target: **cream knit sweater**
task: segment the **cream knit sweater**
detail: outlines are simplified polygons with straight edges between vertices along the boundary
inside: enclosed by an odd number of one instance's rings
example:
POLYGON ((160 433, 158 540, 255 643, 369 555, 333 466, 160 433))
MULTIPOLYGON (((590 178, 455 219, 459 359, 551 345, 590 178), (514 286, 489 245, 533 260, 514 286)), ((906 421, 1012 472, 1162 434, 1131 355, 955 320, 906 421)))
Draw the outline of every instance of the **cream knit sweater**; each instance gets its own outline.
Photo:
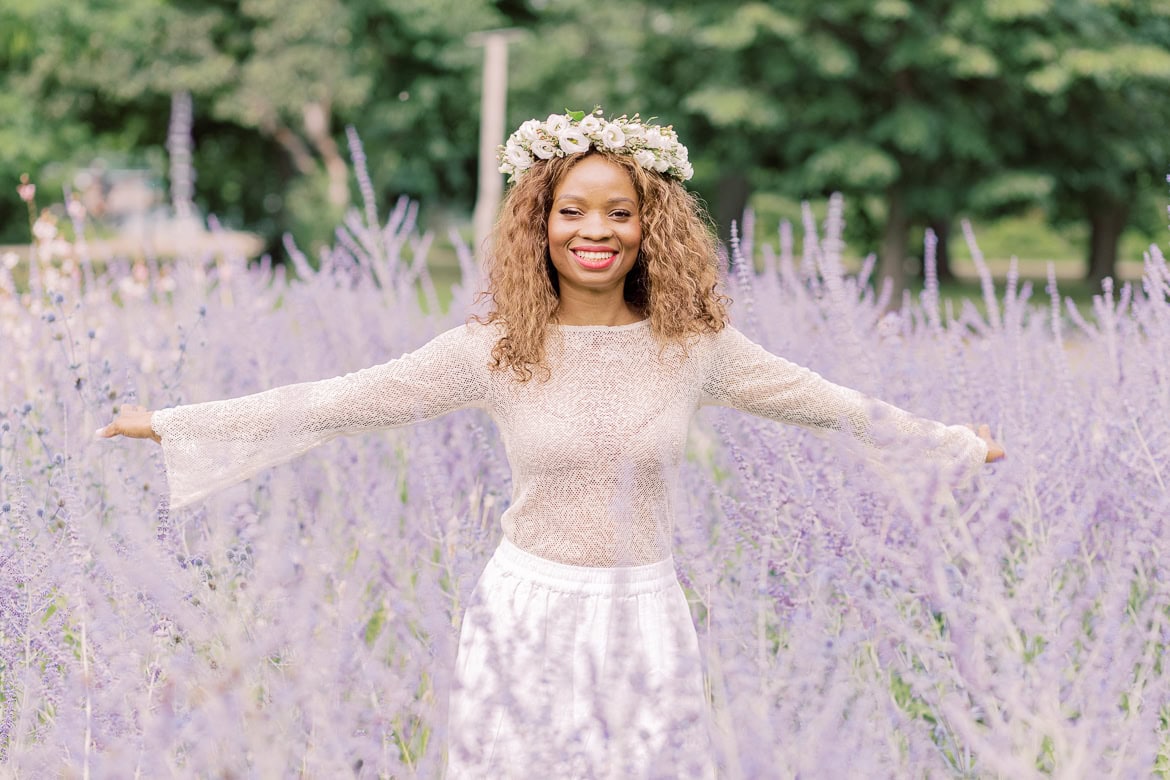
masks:
POLYGON ((816 430, 848 431, 877 452, 879 442, 901 440, 925 458, 967 477, 986 459, 986 445, 965 426, 948 426, 920 418, 840 386, 764 350, 730 326, 682 345, 659 348, 646 321, 624 326, 552 326, 547 349, 551 378, 516 382, 507 371, 490 371, 490 350, 500 334, 499 328, 472 323, 449 330, 415 351, 378 366, 328 380, 291 385, 235 399, 157 410, 151 424, 162 439, 172 507, 181 507, 339 435, 410 424, 470 406, 487 410, 499 427, 513 475, 513 500, 502 518, 504 534, 518 547, 544 558, 585 566, 635 565, 659 561, 670 554, 673 497, 691 418, 701 405, 720 405, 816 430))

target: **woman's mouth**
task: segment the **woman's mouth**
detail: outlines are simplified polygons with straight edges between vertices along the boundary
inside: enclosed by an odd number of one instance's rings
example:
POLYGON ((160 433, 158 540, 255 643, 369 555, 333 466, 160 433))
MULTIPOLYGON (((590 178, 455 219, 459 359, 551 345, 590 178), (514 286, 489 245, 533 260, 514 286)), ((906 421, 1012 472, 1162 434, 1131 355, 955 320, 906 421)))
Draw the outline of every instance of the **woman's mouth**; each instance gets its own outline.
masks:
POLYGON ((571 251, 580 266, 589 270, 604 270, 614 263, 618 256, 617 252, 611 249, 597 250, 572 249, 571 251))

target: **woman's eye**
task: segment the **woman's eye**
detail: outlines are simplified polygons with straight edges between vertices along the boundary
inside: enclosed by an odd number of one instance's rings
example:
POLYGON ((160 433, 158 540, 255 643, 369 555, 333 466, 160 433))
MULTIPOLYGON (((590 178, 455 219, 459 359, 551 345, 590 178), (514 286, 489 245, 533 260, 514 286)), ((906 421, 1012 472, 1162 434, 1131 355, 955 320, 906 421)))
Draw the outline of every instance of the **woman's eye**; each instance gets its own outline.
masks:
POLYGON ((580 214, 579 210, 574 208, 564 208, 560 210, 560 214, 567 216, 576 216, 580 214))
POLYGON ((618 218, 627 218, 631 216, 631 212, 624 210, 619 210, 612 213, 611 216, 618 218))

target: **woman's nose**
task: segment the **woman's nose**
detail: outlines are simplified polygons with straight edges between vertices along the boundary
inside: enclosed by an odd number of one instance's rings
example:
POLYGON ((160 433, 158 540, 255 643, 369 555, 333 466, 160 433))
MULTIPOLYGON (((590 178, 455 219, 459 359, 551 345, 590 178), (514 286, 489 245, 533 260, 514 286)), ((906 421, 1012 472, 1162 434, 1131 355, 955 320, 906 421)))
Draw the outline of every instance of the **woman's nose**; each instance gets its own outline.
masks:
POLYGON ((592 215, 587 217, 581 224, 579 231, 583 237, 592 238, 605 238, 612 235, 612 229, 608 222, 603 215, 592 215))

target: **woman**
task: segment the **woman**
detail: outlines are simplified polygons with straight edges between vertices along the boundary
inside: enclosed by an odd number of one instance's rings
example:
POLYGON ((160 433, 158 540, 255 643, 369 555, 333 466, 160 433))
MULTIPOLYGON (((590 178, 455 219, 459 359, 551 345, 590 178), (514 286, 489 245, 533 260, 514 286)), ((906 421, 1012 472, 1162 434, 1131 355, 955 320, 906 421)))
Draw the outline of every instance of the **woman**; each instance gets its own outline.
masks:
POLYGON ((725 299, 717 293, 716 246, 700 205, 681 183, 692 175, 686 152, 671 129, 624 117, 612 121, 578 113, 525 122, 501 151, 502 167, 514 179, 497 225, 489 271, 490 314, 442 334, 423 347, 386 364, 330 380, 283 387, 243 398, 148 412, 138 406, 124 411, 98 435, 149 438, 162 442, 173 506, 181 506, 340 434, 412 423, 466 407, 486 408, 499 426, 513 474, 513 501, 502 517, 503 539, 484 570, 463 620, 450 713, 449 776, 710 776, 714 772, 704 724, 705 698, 695 630, 671 560, 672 506, 689 423, 698 406, 714 403, 810 428, 849 431, 871 446, 890 425, 928 461, 967 472, 1004 454, 984 426, 974 431, 923 420, 836 385, 764 351, 726 323, 725 299))

